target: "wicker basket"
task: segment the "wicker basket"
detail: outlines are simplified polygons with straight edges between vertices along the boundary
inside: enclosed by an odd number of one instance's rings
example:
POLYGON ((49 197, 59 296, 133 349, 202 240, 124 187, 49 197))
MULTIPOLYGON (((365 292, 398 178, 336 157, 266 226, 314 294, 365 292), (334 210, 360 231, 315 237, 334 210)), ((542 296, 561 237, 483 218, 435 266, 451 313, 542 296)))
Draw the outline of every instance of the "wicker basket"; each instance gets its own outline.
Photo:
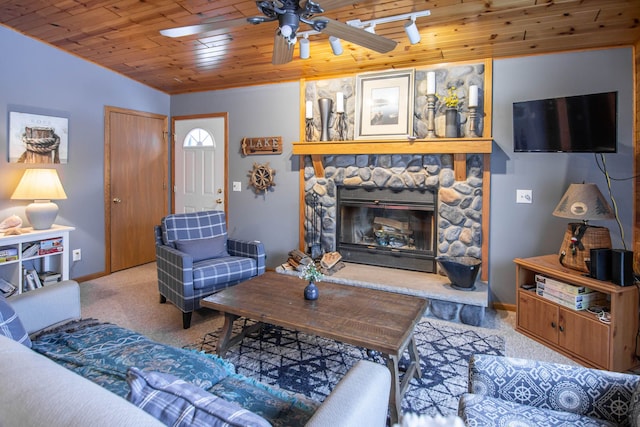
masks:
POLYGON ((585 272, 589 272, 585 260, 590 260, 590 249, 611 248, 611 241, 609 229, 605 227, 590 226, 580 223, 570 223, 565 233, 563 241, 559 252, 561 264, 566 267, 585 272))

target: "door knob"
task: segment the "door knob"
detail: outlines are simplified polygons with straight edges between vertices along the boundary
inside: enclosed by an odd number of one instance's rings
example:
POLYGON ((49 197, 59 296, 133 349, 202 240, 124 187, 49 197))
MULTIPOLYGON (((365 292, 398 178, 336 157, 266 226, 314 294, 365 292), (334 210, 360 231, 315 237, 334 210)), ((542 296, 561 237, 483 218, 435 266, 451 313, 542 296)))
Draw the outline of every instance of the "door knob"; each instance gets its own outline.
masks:
POLYGON ((119 198, 117 197, 112 199, 113 203, 120 203, 123 201, 119 198))
POLYGON ((218 198, 217 200, 216 198, 216 203, 220 204, 224 201, 220 198, 218 198))

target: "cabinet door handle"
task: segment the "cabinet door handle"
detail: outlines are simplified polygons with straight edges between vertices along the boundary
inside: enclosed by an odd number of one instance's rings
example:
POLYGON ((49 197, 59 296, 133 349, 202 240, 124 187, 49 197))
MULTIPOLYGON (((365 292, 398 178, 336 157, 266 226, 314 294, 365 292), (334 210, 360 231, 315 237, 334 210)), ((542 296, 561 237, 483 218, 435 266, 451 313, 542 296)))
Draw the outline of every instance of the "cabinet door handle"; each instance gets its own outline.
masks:
POLYGON ((563 326, 559 326, 559 330, 560 332, 564 332, 564 327, 563 326))
POLYGON ((556 327, 556 323, 555 322, 551 322, 551 327, 555 329, 556 327))

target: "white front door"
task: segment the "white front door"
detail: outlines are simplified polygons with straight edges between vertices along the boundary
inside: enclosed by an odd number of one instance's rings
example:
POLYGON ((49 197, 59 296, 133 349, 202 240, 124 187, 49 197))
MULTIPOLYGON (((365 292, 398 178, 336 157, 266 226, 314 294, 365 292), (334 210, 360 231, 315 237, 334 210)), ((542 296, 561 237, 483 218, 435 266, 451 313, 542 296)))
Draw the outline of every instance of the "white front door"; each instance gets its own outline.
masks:
POLYGON ((225 189, 226 127, 226 115, 220 116, 174 119, 174 151, 175 181, 174 186, 175 205, 174 213, 193 212, 207 210, 225 210, 225 189))

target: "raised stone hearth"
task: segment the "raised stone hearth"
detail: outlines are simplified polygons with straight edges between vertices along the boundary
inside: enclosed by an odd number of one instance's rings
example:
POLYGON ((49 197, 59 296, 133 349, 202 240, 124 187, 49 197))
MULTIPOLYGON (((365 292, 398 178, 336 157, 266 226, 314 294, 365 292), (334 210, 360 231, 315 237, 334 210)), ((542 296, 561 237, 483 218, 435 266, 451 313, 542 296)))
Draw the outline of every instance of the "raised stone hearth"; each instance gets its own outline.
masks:
MULTIPOLYGON (((474 291, 464 291, 453 289, 448 279, 443 275, 351 263, 345 263, 345 267, 331 276, 324 276, 323 281, 363 287, 418 296, 429 300, 429 305, 425 315, 479 327, 483 323, 485 311, 488 305, 488 285, 478 280, 474 291)), ((298 275, 297 271, 286 271, 279 266, 276 271, 285 274, 298 275)), ((322 281, 318 285, 321 300, 322 297, 322 281)))

